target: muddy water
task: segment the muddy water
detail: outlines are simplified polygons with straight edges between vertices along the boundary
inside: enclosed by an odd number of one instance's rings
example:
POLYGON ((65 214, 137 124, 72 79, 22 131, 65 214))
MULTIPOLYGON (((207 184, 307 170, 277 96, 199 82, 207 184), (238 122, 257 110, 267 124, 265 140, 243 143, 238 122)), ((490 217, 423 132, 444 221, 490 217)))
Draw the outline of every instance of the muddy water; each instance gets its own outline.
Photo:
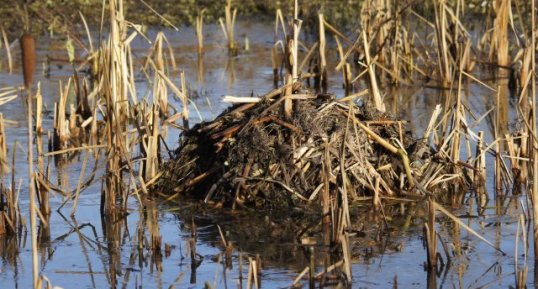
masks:
MULTIPOLYGON (((83 180, 89 179, 95 170, 95 180, 82 191, 76 213, 71 217, 72 201, 56 212, 64 201, 63 196, 52 193, 50 228, 40 227, 42 242, 39 248, 41 272, 56 286, 64 288, 168 288, 202 288, 206 282, 219 288, 247 287, 248 258, 260 257, 263 267, 260 277, 261 288, 288 288, 295 278, 309 264, 305 252, 291 236, 279 235, 278 227, 272 227, 277 216, 253 218, 248 216, 229 214, 210 215, 189 206, 177 207, 155 204, 146 211, 158 210, 158 220, 163 243, 170 247, 170 251, 157 257, 148 249, 138 247, 140 236, 147 238, 142 213, 133 197, 129 203, 129 215, 115 222, 101 219, 99 215, 101 181, 104 165, 102 161, 95 163, 90 156, 83 180), (217 225, 222 226, 225 237, 235 245, 229 262, 223 262, 225 255, 217 225), (194 222, 196 229, 196 266, 192 265, 190 252, 194 222)), ((414 219, 404 225, 397 221, 378 231, 366 230, 352 238, 353 272, 353 288, 397 288, 428 288, 506 288, 514 284, 515 235, 519 216, 528 210, 525 196, 508 197, 496 206, 491 168, 488 172, 488 200, 482 202, 473 196, 467 197, 465 206, 456 209, 456 215, 464 216, 463 221, 506 253, 498 252, 457 225, 442 218, 437 230, 447 245, 451 261, 438 273, 428 273, 422 268, 427 256, 422 244, 422 220, 414 219), (380 242, 360 242, 374 235, 384 236, 380 242)), ((272 24, 251 22, 238 24, 238 41, 244 46, 247 37, 251 49, 233 58, 228 57, 220 28, 213 24, 206 27, 206 52, 203 59, 199 59, 196 52, 194 31, 190 28, 166 32, 174 51, 178 67, 185 72, 193 101, 191 106, 192 122, 212 119, 228 106, 220 100, 225 95, 241 96, 260 95, 272 89, 273 83, 270 53, 273 37, 272 24)), ((436 104, 443 104, 445 97, 442 91, 415 86, 396 89, 384 87, 385 99, 391 113, 408 121, 416 136, 420 137, 436 104)), ((52 110, 54 101, 58 100, 58 82, 64 82, 72 72, 71 66, 60 58, 65 58, 62 41, 50 40, 40 41, 37 79, 40 83, 47 110, 52 110), (51 57, 50 75, 46 75, 42 67, 47 55, 51 57)), ((0 288, 31 288, 31 252, 29 232, 17 240, 1 240, 0 288), (19 247, 18 254, 5 246, 19 247)), ((11 154, 16 141, 21 145, 17 150, 16 181, 21 183, 20 199, 21 209, 28 221, 26 138, 27 129, 24 99, 21 97, 0 107, 0 111, 9 121, 6 131, 11 154)), ((45 158, 45 166, 50 167, 50 179, 57 186, 68 192, 76 190, 85 154, 80 154, 71 160, 55 163, 53 158, 45 158)), ((465 105, 478 117, 488 111, 494 103, 495 94, 476 84, 469 83, 463 93, 465 105)), ((19 86, 22 82, 18 61, 13 74, 8 74, 5 58, 1 58, 0 87, 19 86)), ((330 73, 329 91, 338 95, 343 95, 340 73, 330 73)), ((491 141, 491 126, 487 119, 473 127, 474 131, 484 130, 487 140, 491 141)), ((139 39, 132 45, 138 57, 143 56, 150 44, 139 39)), ((169 146, 176 147, 179 132, 170 128, 166 139, 169 146)), ((140 75, 138 86, 140 97, 144 97, 145 79, 140 75)), ((330 49, 329 56, 332 70, 336 57, 336 49, 330 49)), ((45 130, 52 129, 52 113, 44 121, 45 130)), ((407 206, 401 211, 402 217, 417 213, 407 206)), ((533 285, 533 267, 530 261, 528 285, 533 285)), ((520 244, 518 264, 523 264, 523 250, 520 244)), ((513 122, 514 109, 510 106, 508 122, 513 122)), ((152 40, 158 31, 150 29, 148 36, 152 40)), ((48 139, 44 134, 43 139, 45 152, 48 139)), ((174 107, 180 107, 180 102, 172 101, 174 107)), ((488 167, 492 167, 492 159, 488 159, 488 167)), ((320 262, 317 271, 324 270, 320 262)))

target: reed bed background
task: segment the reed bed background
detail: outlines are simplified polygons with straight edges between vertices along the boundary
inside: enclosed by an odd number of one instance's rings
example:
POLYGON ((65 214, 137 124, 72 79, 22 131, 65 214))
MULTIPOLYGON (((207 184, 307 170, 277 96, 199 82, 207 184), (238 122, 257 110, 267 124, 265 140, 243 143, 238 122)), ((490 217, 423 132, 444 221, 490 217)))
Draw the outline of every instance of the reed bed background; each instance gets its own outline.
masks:
MULTIPOLYGON (((307 4, 292 0, 278 8, 248 3, 240 5, 229 0, 214 7, 200 7, 188 17, 194 18, 198 62, 203 61, 205 49, 204 24, 218 14, 224 40, 222 46, 230 57, 227 66, 233 71, 235 58, 245 52, 236 38, 237 15, 253 6, 274 8, 275 30, 272 48, 266 57, 271 58, 273 90, 264 96, 226 97, 234 106, 209 126, 231 118, 233 127, 217 132, 217 149, 239 140, 240 133, 250 126, 267 123, 267 111, 281 111, 282 119, 269 119, 290 131, 298 124, 292 122, 305 102, 320 99, 341 110, 347 123, 342 149, 331 139, 307 152, 323 159, 317 172, 319 184, 306 195, 297 193, 292 180, 272 181, 294 196, 296 208, 315 208, 313 224, 302 229, 295 239, 303 247, 306 266, 289 286, 352 286, 354 253, 360 245, 350 232, 361 231, 353 224, 365 217, 356 213, 359 207, 368 207, 367 212, 379 227, 401 217, 402 212, 413 211, 424 229, 425 251, 424 267, 428 275, 428 288, 436 288, 436 275, 462 254, 461 232, 491 247, 494 252, 506 254, 499 245, 485 238, 450 210, 470 207, 473 201, 480 212, 492 197, 499 215, 503 215, 508 197, 515 196, 521 200, 514 251, 514 287, 524 288, 527 283, 529 255, 538 261, 538 212, 538 171, 535 103, 536 91, 535 55, 536 45, 535 2, 497 0, 485 5, 476 1, 428 1, 424 4, 385 0, 359 0, 353 23, 330 18, 332 9, 324 1, 307 4), (389 118, 388 90, 395 87, 426 87, 438 89, 441 100, 417 142, 433 152, 431 156, 416 159, 404 140, 405 128, 400 120, 389 118), (344 156, 346 138, 350 135, 360 135, 389 159, 366 169, 362 190, 353 185, 351 160, 359 164, 362 156, 344 156), (491 108, 482 115, 475 115, 464 96, 470 82, 489 92, 486 99, 491 108), (328 93, 328 80, 334 72, 342 82, 342 97, 334 99, 328 93), (487 18, 484 26, 476 28, 470 19, 477 15, 487 18), (337 58, 336 65, 329 65, 327 59, 330 54, 337 58), (482 122, 490 131, 473 131, 482 122), (367 115, 361 119, 356 111, 364 108, 367 115), (495 78, 495 87, 485 82, 485 78, 495 78), (267 108, 257 115, 251 115, 258 107, 267 108), (447 228, 452 228, 451 234, 441 234, 447 228), (511 105, 517 113, 509 116, 511 105), (519 254, 519 239, 524 253, 519 254), (389 126, 395 134, 386 133, 389 126), (515 129, 507 124, 515 121, 515 129)), ((192 99, 192 93, 182 68, 177 63, 173 45, 163 32, 150 39, 142 25, 129 21, 131 1, 111 0, 98 9, 101 21, 98 33, 89 29, 82 14, 78 15, 86 28, 87 39, 65 22, 58 29, 66 38, 66 52, 74 74, 59 85, 57 102, 52 105, 53 127, 43 125, 43 102, 40 84, 34 82, 36 63, 36 28, 32 26, 19 38, 23 85, 19 88, 0 88, 0 106, 11 101, 24 101, 27 114, 27 175, 15 171, 15 164, 23 156, 16 141, 9 149, 4 126, 7 111, 0 113, 0 249, 4 258, 15 263, 23 235, 29 230, 32 249, 33 288, 41 288, 50 282, 40 269, 46 259, 42 244, 51 242, 50 215, 67 204, 71 204, 71 216, 75 216, 80 195, 92 182, 101 181, 100 215, 103 225, 103 244, 98 245, 109 253, 107 283, 114 288, 130 276, 120 272, 122 260, 118 255, 133 203, 140 214, 132 259, 148 251, 151 270, 162 272, 162 256, 170 253, 171 245, 163 242, 158 211, 163 204, 184 205, 188 190, 215 173, 210 170, 191 176, 174 176, 175 187, 165 190, 159 184, 172 173, 197 161, 180 159, 179 169, 173 170, 165 164, 178 159, 166 142, 169 127, 175 127, 188 135, 198 109, 192 99), (62 190, 62 180, 52 180, 50 165, 60 166, 74 159, 82 162, 81 172, 74 190, 62 190), (132 51, 133 41, 147 41, 149 51, 132 51), (20 194, 28 194, 28 215, 21 211, 20 194), (51 191, 63 200, 58 209, 50 204, 51 191), (18 174, 28 183, 22 190, 18 174), (142 75, 146 89, 136 84, 142 75), (49 152, 44 153, 45 135, 49 152), (105 167, 98 178, 100 164, 105 167), (75 56, 74 49, 85 52, 75 56)), ((239 282, 242 287, 244 266, 247 288, 261 287, 262 259, 239 254, 239 282)), ((196 270, 204 258, 197 251, 196 224, 192 222, 188 249, 191 266, 191 283, 196 281, 196 270)), ((220 242, 217 263, 229 268, 235 247, 219 227, 220 242)), ((14 32, 2 30, 3 60, 12 73, 14 46, 9 38, 14 32)), ((144 3, 163 25, 173 26, 166 3, 144 3)), ((35 4, 8 9, 0 5, 0 12, 27 16, 42 7, 35 4)), ((202 197, 205 210, 220 210, 227 202, 217 202, 211 189, 202 197)), ((39 21, 50 25, 61 12, 47 6, 39 21)), ((306 157, 301 159, 297 175, 306 174, 310 167, 306 157)), ((257 171, 247 164, 240 173, 244 179, 257 171)), ((243 180, 235 185, 236 198, 247 186, 243 180)), ((80 234, 82 226, 73 221, 73 233, 80 234)), ((216 281, 205 283, 208 288, 217 287, 216 281)), ((343 15, 356 8, 350 4, 343 15)), ((297 221, 303 227, 307 219, 297 221)))

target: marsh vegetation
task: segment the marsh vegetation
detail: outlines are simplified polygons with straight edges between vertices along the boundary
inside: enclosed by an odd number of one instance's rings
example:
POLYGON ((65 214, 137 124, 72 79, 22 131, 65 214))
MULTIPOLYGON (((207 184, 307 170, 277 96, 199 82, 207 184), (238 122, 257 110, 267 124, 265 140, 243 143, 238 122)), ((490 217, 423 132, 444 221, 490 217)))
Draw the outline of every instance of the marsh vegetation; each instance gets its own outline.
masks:
POLYGON ((70 288, 75 284, 88 288, 263 287, 354 287, 376 288, 501 287, 525 288, 537 282, 527 276, 536 270, 538 231, 538 146, 536 114, 536 1, 504 0, 487 1, 459 0, 402 1, 386 0, 342 1, 233 1, 53 0, 1 3, 0 88, 0 284, 5 288, 70 288))

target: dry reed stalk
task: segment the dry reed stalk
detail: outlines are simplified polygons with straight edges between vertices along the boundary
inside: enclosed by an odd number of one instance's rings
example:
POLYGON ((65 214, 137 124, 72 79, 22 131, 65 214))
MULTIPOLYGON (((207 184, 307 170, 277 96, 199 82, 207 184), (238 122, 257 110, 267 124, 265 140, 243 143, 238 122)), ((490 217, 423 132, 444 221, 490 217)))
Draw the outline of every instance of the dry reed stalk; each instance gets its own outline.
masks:
MULTIPOLYGON (((451 159, 453 163, 458 163, 460 159, 460 145, 461 147, 460 138, 460 133, 462 130, 462 124, 465 120, 464 111, 461 98, 462 98, 462 87, 463 75, 464 63, 460 62, 458 78, 458 85, 457 89, 456 101, 453 116, 452 129, 455 133, 452 139, 451 155, 451 159)), ((459 168, 456 168, 456 171, 453 173, 460 173, 459 168)), ((466 54, 465 51, 461 53, 464 55, 463 57, 464 59, 466 54)))
POLYGON ((22 62, 23 73, 24 83, 26 89, 30 89, 31 87, 36 65, 36 53, 35 40, 33 36, 29 34, 24 34, 20 39, 21 50, 22 62))
POLYGON ((219 21, 225 37, 228 43, 228 51, 230 56, 234 56, 238 54, 238 49, 235 41, 234 34, 236 17, 237 13, 237 9, 233 9, 232 13, 232 0, 227 0, 227 3, 225 7, 225 24, 220 17, 219 21))
MULTIPOLYGON (((38 175, 44 173, 44 160, 42 144, 43 143, 42 136, 42 103, 41 86, 39 81, 37 85, 36 97, 36 110, 35 122, 36 142, 36 149, 38 157, 38 175)), ((45 218, 47 221, 51 211, 49 200, 49 193, 48 189, 44 186, 40 185, 39 182, 36 182, 36 188, 40 190, 38 190, 38 197, 40 212, 45 218)), ((45 227, 49 226, 45 223, 45 227)))
POLYGON ((6 173, 9 169, 7 162, 7 148, 5 136, 3 115, 4 114, 0 113, 0 236, 6 234, 7 230, 8 222, 11 221, 7 219, 8 217, 8 211, 12 209, 6 201, 8 192, 4 185, 3 178, 6 173))
POLYGON ((348 96, 352 93, 353 89, 352 78, 352 71, 351 66, 349 63, 345 63, 342 73, 343 73, 344 84, 343 84, 346 97, 347 96, 348 96))
POLYGON ((80 116, 76 113, 76 109, 74 104, 71 103, 69 107, 69 116, 68 125, 70 136, 70 138, 75 139, 79 138, 81 135, 81 131, 79 127, 79 124, 78 119, 80 116))
POLYGON ((202 9, 199 14, 196 18, 195 23, 195 27, 197 42, 197 47, 198 55, 202 55, 204 52, 204 44, 203 25, 204 11, 206 10, 202 9))
MULTIPOLYGON (((532 113, 531 132, 534 136, 533 141, 528 144, 532 146, 530 152, 531 153, 532 171, 532 195, 533 221, 533 231, 534 255, 535 265, 538 261, 538 222, 535 220, 538 220, 538 145, 538 141, 536 138, 538 131, 536 121, 537 121, 536 114, 536 106, 535 101, 532 101, 531 109, 532 113)), ((536 15, 535 11, 536 1, 532 0, 531 9, 531 47, 536 47, 536 15)), ((531 84, 531 95, 534 99, 536 96, 536 73, 533 73, 531 84)), ((532 71, 536 71, 536 64, 535 53, 531 53, 532 57, 531 66, 532 64, 532 71)))
POLYGON ((158 105, 153 104, 149 116, 149 120, 147 123, 147 127, 146 134, 143 138, 143 148, 145 156, 143 163, 144 172, 143 173, 143 177, 146 182, 154 178, 157 174, 159 170, 159 158, 160 160, 159 147, 160 132, 159 125, 159 109, 158 105))
POLYGON ((377 110, 381 112, 385 112, 385 107, 378 85, 373 62, 371 61, 369 49, 370 49, 368 42, 367 36, 365 31, 363 29, 362 35, 365 57, 369 79, 369 90, 372 94, 374 105, 377 110))
POLYGON ((247 282, 247 289, 253 289, 251 288, 259 289, 258 274, 258 272, 257 261, 252 259, 251 257, 248 258, 249 262, 249 266, 247 282))
POLYGON ((298 57, 299 49, 299 38, 302 21, 298 17, 299 11, 298 0, 295 0, 294 10, 293 29, 293 38, 291 42, 291 48, 292 70, 292 77, 294 82, 298 81, 299 77, 298 65, 299 65, 298 57))
MULTIPOLYGON (((27 99, 28 111, 27 119, 28 139, 28 178, 29 198, 30 202, 29 206, 31 230, 32 256, 32 271, 33 287, 37 289, 39 280, 38 275, 39 275, 38 252, 37 236, 36 211, 36 206, 35 178, 33 168, 33 127, 32 123, 33 105, 33 100, 31 95, 28 95, 27 99)), ((26 83, 26 76, 25 78, 25 85, 26 83)), ((35 54, 34 56, 34 62, 35 60, 35 54)), ((29 86, 27 86, 28 90, 29 86)))
POLYGON ((495 176, 496 192, 501 194, 503 187, 503 181, 505 177, 509 178, 509 173, 504 174, 504 161, 500 153, 505 151, 506 142, 503 138, 504 135, 508 133, 509 106, 508 85, 508 78, 507 80, 508 71, 504 70, 499 70, 498 75, 503 78, 498 81, 498 87, 496 97, 496 108, 494 128, 494 137, 499 140, 496 144, 496 150, 495 176))
POLYGON ((2 31, 2 37, 6 51, 6 53, 8 64, 8 73, 11 74, 13 70, 13 63, 11 53, 11 49, 8 40, 7 35, 3 26, 0 26, 2 31))
POLYGON ((38 136, 40 136, 41 135, 43 131, 42 126, 42 122, 43 116, 42 118, 43 98, 41 92, 41 90, 40 83, 38 83, 36 94, 36 113, 35 120, 36 118, 35 131, 38 136))
MULTIPOLYGON (((532 67, 531 63, 533 50, 532 47, 527 47, 523 49, 523 54, 521 64, 522 64, 519 73, 518 85, 522 87, 520 96, 520 100, 519 102, 522 107, 524 112, 528 112, 528 103, 529 105, 528 97, 528 93, 522 93, 526 90, 529 80, 530 75, 531 77, 531 72, 532 67)), ((512 67, 512 70, 518 69, 516 67, 512 67)))
POLYGON ((278 37, 279 23, 282 30, 284 37, 287 37, 286 26, 284 23, 284 18, 282 12, 280 8, 277 8, 275 18, 275 24, 274 41, 276 44, 278 37))
POLYGON ((293 81, 292 76, 288 74, 286 78, 286 87, 283 93, 285 99, 284 102, 284 115, 285 115, 287 119, 291 119, 293 112, 293 102, 291 98, 292 97, 293 87, 293 81))
POLYGON ((486 175, 486 158, 484 148, 484 135, 483 131, 479 131, 481 132, 478 132, 478 138, 476 147, 476 151, 475 168, 476 173, 475 173, 473 182, 478 185, 481 186, 485 185, 486 175))
POLYGON ((389 0, 375 0, 374 4, 376 11, 375 19, 377 28, 376 39, 376 50, 379 51, 378 56, 378 60, 382 65, 386 65, 387 61, 386 56, 385 43, 388 36, 389 30, 392 28, 390 19, 392 18, 391 13, 391 4, 389 0))
POLYGON ((446 4, 446 0, 438 0, 438 2, 434 4, 435 16, 435 26, 436 40, 438 56, 438 66, 442 81, 442 85, 447 88, 451 81, 451 75, 452 75, 449 57, 448 44, 447 27, 446 4))
POLYGON ((5 130, 3 113, 0 113, 0 176, 4 176, 9 171, 8 160, 7 144, 5 130))
POLYGON ((155 73, 154 80, 153 90, 154 104, 159 105, 161 114, 165 117, 169 117, 168 106, 168 92, 165 80, 164 81, 160 75, 166 75, 165 67, 165 63, 163 55, 163 42, 165 38, 164 34, 161 32, 159 32, 156 38, 155 43, 153 50, 155 54, 155 67, 153 68, 160 72, 159 73, 155 73))
POLYGON ((494 26, 492 38, 493 44, 492 46, 491 44, 490 57, 493 61, 493 55, 496 55, 497 64, 502 67, 506 67, 510 65, 509 47, 508 30, 508 26, 511 16, 511 0, 496 0, 494 4, 494 9, 496 14, 494 22, 494 26))
POLYGON ((61 149, 66 148, 68 142, 70 138, 70 134, 69 123, 66 119, 67 112, 66 111, 67 100, 72 80, 70 77, 65 88, 62 89, 60 81, 60 98, 58 103, 55 103, 54 120, 54 125, 55 141, 54 143, 55 149, 61 149))
POLYGON ((520 160, 522 159, 521 152, 518 145, 515 140, 514 137, 507 133, 506 135, 505 133, 505 138, 507 147, 508 157, 510 161, 510 165, 514 176, 514 180, 515 184, 520 184, 525 180, 521 178, 521 173, 520 160))
POLYGON ((326 54, 325 50, 326 48, 326 41, 325 32, 324 17, 321 13, 318 15, 319 19, 319 73, 321 92, 325 93, 327 89, 327 70, 326 65, 327 67, 326 54))
POLYGON ((189 128, 189 107, 188 92, 185 78, 185 74, 183 70, 180 75, 181 87, 181 91, 180 96, 182 104, 182 110, 183 124, 186 130, 187 129, 189 128))

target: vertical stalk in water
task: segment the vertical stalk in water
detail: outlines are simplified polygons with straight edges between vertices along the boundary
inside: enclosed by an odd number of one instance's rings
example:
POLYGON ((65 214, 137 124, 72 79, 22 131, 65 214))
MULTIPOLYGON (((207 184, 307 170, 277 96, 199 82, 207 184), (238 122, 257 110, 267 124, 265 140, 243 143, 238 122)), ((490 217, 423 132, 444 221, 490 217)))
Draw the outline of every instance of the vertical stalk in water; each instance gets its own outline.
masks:
POLYGON ((31 94, 28 94, 27 98, 28 112, 27 118, 28 140, 28 183, 30 204, 29 205, 30 216, 31 232, 32 256, 32 265, 33 288, 38 288, 38 271, 39 273, 38 264, 37 238, 36 211, 34 178, 33 165, 33 138, 32 115, 32 102, 33 102, 31 94))
MULTIPOLYGON (((538 141, 534 136, 532 143, 531 157, 533 168, 532 200, 533 208, 533 228, 535 263, 535 268, 538 261, 538 208, 538 160, 537 156, 538 152, 538 141)), ((536 115, 536 64, 535 53, 531 53, 532 61, 533 80, 531 81, 532 103, 532 133, 536 136, 537 132, 536 115)), ((532 23, 532 27, 531 47, 536 47, 536 19, 535 10, 536 1, 532 0, 532 7, 531 11, 532 23)))

